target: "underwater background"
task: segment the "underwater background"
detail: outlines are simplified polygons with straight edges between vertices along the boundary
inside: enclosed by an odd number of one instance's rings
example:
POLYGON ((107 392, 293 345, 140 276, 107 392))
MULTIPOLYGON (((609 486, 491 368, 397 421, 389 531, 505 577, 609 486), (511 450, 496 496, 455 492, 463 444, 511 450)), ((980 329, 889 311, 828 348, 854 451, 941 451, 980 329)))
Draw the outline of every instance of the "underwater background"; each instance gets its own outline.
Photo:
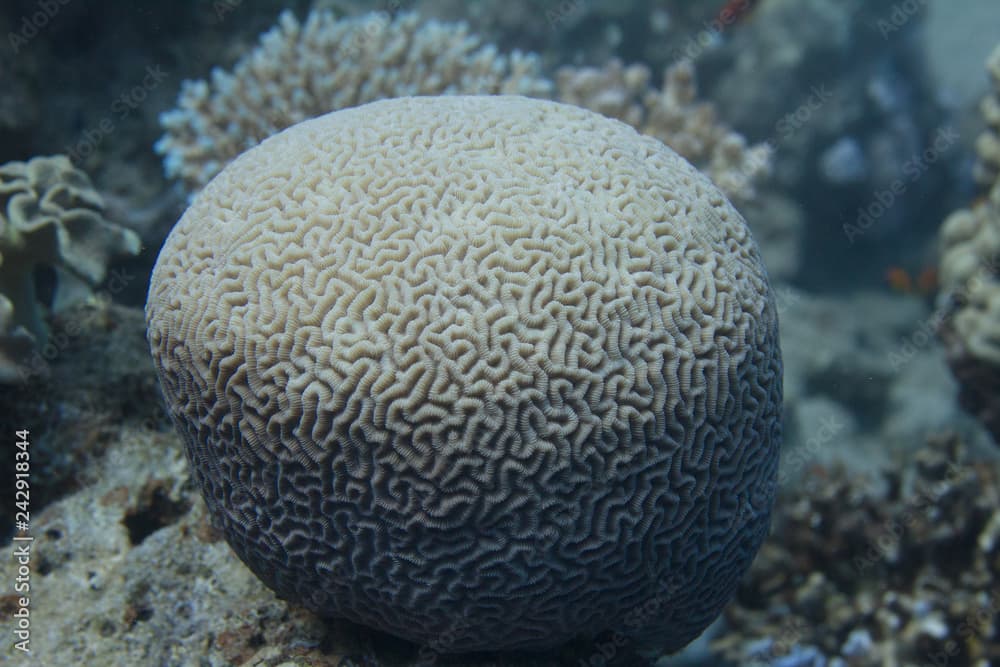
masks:
POLYGON ((63 0, 5 0, 0 9, 0 537, 4 554, 0 595, 0 665, 571 665, 1000 666, 1000 7, 996 0, 732 0, 725 2, 570 0, 213 1, 170 3, 63 0), (674 656, 651 655, 606 636, 543 652, 460 655, 419 647, 347 622, 329 622, 274 596, 234 554, 211 522, 164 404, 149 352, 143 309, 157 252, 194 195, 234 157, 286 127, 327 112, 385 98, 453 93, 516 93, 574 104, 620 120, 667 144, 712 178, 747 220, 765 262, 777 305, 784 370, 784 436, 771 533, 723 614, 699 639, 674 656))

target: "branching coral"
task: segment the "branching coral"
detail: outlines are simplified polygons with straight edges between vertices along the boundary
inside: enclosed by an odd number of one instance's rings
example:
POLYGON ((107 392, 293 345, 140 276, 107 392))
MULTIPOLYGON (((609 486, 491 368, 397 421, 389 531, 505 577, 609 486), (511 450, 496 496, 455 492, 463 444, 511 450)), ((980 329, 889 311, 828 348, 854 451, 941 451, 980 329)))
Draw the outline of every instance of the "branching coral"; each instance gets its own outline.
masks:
POLYGON ((42 266, 55 269, 57 281, 53 300, 56 307, 70 302, 102 280, 111 257, 117 254, 137 254, 141 245, 135 233, 109 222, 103 216, 103 200, 84 173, 73 167, 68 157, 61 156, 37 157, 26 162, 11 162, 0 166, 0 382, 16 382, 24 373, 25 356, 30 350, 33 342, 45 342, 46 330, 42 317, 43 309, 36 292, 36 270, 42 266))
POLYGON ((612 61, 601 68, 580 68, 564 67, 557 72, 556 83, 557 95, 560 101, 578 105, 631 124, 641 132, 659 139, 705 171, 726 194, 739 199, 752 199, 755 194, 754 185, 770 173, 771 149, 765 144, 748 147, 745 139, 718 121, 713 104, 698 101, 694 69, 691 61, 681 61, 666 69, 661 89, 650 89, 651 72, 645 65, 637 64, 626 67, 619 61, 612 61))
POLYGON ((770 172, 770 152, 766 146, 747 147, 745 140, 719 122, 711 105, 697 102, 693 67, 686 61, 667 70, 661 90, 649 88, 650 72, 643 64, 626 67, 615 61, 603 68, 564 68, 558 75, 556 85, 542 74, 538 57, 515 52, 506 56, 471 33, 464 23, 422 22, 415 13, 404 13, 392 18, 382 12, 339 20, 330 12, 313 11, 303 25, 289 12, 283 13, 277 26, 263 36, 259 45, 238 62, 231 73, 215 68, 209 81, 188 81, 183 85, 177 109, 163 114, 160 121, 166 132, 156 146, 164 161, 168 176, 181 178, 192 192, 201 188, 233 158, 276 132, 310 117, 380 99, 416 95, 457 94, 519 94, 534 97, 553 97, 621 120, 666 143, 706 172, 729 195, 741 200, 754 197, 754 185, 770 172))
POLYGON ((163 114, 160 120, 166 132, 155 148, 164 157, 168 176, 181 178, 191 190, 200 189, 233 158, 262 140, 291 125, 328 112, 386 98, 414 95, 456 94, 515 94, 545 96, 552 84, 541 76, 537 57, 515 52, 507 57, 469 33, 467 25, 459 23, 421 22, 415 13, 403 13, 391 19, 384 13, 372 13, 356 18, 338 19, 330 12, 314 10, 303 24, 286 10, 275 27, 261 37, 260 44, 240 60, 231 73, 214 68, 210 81, 184 82, 177 109, 163 114))
POLYGON ((1000 349, 1000 45, 987 61, 994 89, 984 100, 981 107, 987 128, 976 142, 978 160, 975 170, 976 179, 990 190, 970 208, 956 211, 944 222, 940 235, 942 250, 941 266, 942 306, 949 314, 942 328, 952 367, 962 386, 962 402, 990 428, 996 440, 1000 441, 1000 349))

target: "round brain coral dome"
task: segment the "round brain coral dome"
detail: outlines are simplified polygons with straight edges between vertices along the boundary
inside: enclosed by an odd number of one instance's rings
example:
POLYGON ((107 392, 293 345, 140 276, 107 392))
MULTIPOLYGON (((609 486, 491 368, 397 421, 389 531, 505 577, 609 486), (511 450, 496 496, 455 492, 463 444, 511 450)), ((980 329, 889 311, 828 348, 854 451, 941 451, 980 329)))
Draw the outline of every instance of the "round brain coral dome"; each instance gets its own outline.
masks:
POLYGON ((346 618, 447 652, 546 647, 611 629, 670 652, 690 642, 719 614, 768 531, 781 435, 781 366, 776 309, 761 258, 743 219, 714 185, 671 150, 623 124, 576 107, 513 96, 383 100, 300 123, 268 139, 230 164, 202 191, 172 231, 154 269, 147 309, 149 341, 165 396, 209 509, 239 557, 278 595, 328 616, 346 618))

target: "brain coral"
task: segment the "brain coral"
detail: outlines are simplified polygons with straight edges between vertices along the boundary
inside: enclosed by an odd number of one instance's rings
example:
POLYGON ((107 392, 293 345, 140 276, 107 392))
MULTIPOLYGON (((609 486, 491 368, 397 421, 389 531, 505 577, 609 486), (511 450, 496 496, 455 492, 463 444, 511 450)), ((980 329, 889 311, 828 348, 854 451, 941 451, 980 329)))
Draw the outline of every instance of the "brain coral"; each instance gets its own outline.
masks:
POLYGON ((492 648, 543 647, 612 627, 670 650, 685 645, 718 615, 768 530, 781 434, 781 367, 776 312, 764 268, 743 219, 710 182, 664 145, 622 124, 577 107, 525 97, 454 97, 384 100, 306 121, 272 137, 234 161, 202 191, 171 233, 154 269, 147 310, 149 340, 163 389, 208 505, 237 554, 277 593, 325 614, 348 618, 450 652, 492 648))

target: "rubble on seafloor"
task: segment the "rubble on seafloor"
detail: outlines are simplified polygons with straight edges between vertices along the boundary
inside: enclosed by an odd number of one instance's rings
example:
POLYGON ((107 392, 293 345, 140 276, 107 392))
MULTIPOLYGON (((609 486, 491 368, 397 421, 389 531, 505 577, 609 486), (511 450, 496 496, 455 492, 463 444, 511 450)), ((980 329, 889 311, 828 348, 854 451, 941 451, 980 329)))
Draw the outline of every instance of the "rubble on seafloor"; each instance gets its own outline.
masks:
POLYGON ((729 630, 712 645, 715 651, 740 665, 856 667, 920 667, 931 665, 986 667, 1000 663, 1000 463, 994 460, 971 460, 957 436, 933 436, 925 447, 880 475, 866 478, 839 467, 814 467, 797 488, 779 499, 771 535, 725 615, 729 630))

